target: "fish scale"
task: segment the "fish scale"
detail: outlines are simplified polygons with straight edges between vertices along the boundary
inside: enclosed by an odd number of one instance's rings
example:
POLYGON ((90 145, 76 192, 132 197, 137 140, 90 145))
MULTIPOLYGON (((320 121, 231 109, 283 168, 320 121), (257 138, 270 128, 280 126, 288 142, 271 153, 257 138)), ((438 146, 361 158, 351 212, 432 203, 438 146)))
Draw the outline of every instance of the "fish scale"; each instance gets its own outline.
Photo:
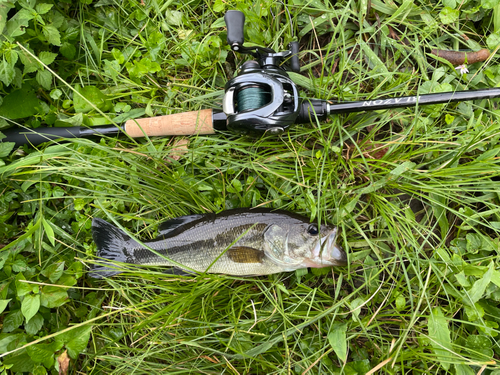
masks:
MULTIPOLYGON (((265 262, 256 264, 240 263, 233 262, 225 252, 232 245, 238 245, 253 248, 260 248, 263 242, 263 232, 267 224, 245 223, 240 220, 232 223, 234 227, 228 228, 225 220, 220 220, 193 227, 175 238, 143 243, 176 263, 182 264, 199 272, 205 272, 211 265, 210 272, 215 273, 229 273, 239 275, 244 275, 250 273, 249 266, 255 274, 269 273, 269 267, 274 267, 273 263, 265 262), (201 233, 209 238, 203 240, 201 233), (215 260, 219 256, 217 262, 212 265, 215 260)), ((176 264, 158 256, 146 248, 141 247, 133 250, 137 264, 165 266, 173 266, 176 264)))

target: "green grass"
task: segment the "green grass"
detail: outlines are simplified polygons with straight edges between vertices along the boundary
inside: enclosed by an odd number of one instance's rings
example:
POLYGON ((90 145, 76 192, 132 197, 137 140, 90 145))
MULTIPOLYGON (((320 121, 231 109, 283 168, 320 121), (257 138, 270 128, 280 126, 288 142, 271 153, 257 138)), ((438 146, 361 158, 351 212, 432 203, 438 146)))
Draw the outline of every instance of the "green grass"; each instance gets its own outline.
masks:
MULTIPOLYGON (((499 374, 500 272, 499 152, 500 125, 497 99, 335 116, 324 123, 297 126, 281 137, 250 138, 227 133, 191 138, 186 154, 174 159, 175 138, 81 140, 17 150, 0 149, 0 296, 2 331, 0 335, 0 370, 13 373, 55 374, 66 350, 71 359, 69 373, 80 374, 379 374, 499 374), (133 267, 130 272, 104 281, 86 277, 96 254, 89 227, 93 217, 109 218, 140 239, 154 238, 159 222, 182 215, 256 206, 282 208, 339 226, 339 242, 349 254, 348 267, 298 272, 240 279, 221 275, 173 276, 153 267, 133 267)), ((500 7, 487 1, 400 2, 378 1, 307 2, 247 4, 240 2, 145 2, 89 1, 59 3, 45 13, 41 2, 31 1, 43 21, 28 19, 24 34, 8 35, 22 4, 12 1, 10 10, 0 3, 0 14, 11 20, 2 39, 1 98, 25 83, 43 104, 28 116, 3 116, 0 130, 13 122, 25 126, 82 124, 90 126, 136 117, 153 116, 220 106, 225 83, 247 57, 233 54, 225 44, 224 11, 237 8, 246 12, 246 41, 281 50, 295 37, 301 37, 301 74, 291 74, 304 97, 343 100, 358 100, 490 87, 500 84, 500 70, 496 53, 488 61, 468 65, 470 73, 461 77, 450 63, 432 58, 429 49, 496 49, 500 26, 500 7), (16 42, 27 48, 63 80, 45 76, 47 69, 8 57, 23 50, 16 42), (93 87, 94 96, 92 110, 76 98, 79 87, 93 87), (9 83, 9 67, 18 69, 9 83)))

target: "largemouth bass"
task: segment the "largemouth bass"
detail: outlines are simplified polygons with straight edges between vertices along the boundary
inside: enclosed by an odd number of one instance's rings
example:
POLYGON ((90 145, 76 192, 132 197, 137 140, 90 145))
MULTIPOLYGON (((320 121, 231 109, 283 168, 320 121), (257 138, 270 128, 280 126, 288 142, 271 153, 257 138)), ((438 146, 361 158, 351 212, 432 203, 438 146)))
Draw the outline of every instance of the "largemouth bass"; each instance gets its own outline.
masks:
MULTIPOLYGON (((319 226, 300 215, 281 210, 258 208, 229 210, 216 214, 190 215, 172 219, 160 225, 158 237, 154 240, 143 244, 159 253, 156 254, 133 239, 123 231, 103 220, 98 218, 93 219, 92 226, 93 237, 98 249, 96 256, 115 262, 143 265, 169 266, 192 271, 224 274, 239 276, 264 275, 310 267, 343 266, 347 264, 347 256, 343 249, 336 244, 337 228, 327 225, 319 226)), ((92 278, 108 277, 123 272, 106 262, 95 267, 91 273, 92 278)))

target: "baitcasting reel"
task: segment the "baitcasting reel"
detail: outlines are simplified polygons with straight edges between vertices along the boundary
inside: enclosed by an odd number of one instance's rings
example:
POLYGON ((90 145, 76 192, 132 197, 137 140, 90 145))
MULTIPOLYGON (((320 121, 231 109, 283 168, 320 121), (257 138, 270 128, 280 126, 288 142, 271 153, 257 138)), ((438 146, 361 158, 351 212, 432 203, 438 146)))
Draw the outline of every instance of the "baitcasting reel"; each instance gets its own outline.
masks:
POLYGON ((223 111, 227 117, 227 128, 231 130, 246 133, 262 133, 280 134, 287 130, 291 125, 299 123, 310 122, 310 113, 312 108, 319 119, 326 118, 329 112, 328 103, 321 100, 316 100, 311 103, 303 103, 299 96, 297 86, 289 77, 285 70, 300 72, 300 65, 298 57, 299 45, 296 41, 289 43, 288 50, 281 52, 276 52, 269 48, 243 46, 244 40, 244 26, 245 16, 241 11, 229 10, 224 17, 227 27, 227 41, 233 51, 252 55, 255 59, 243 63, 237 76, 226 83, 223 104, 223 111))

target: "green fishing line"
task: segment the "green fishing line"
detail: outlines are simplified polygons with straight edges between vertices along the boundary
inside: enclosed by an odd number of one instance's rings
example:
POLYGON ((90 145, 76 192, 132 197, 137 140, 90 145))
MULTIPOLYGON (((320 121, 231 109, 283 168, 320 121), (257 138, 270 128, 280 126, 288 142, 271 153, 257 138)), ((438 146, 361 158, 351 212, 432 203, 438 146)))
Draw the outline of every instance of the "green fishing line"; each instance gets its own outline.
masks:
POLYGON ((255 86, 247 87, 238 91, 237 95, 237 99, 238 111, 240 112, 257 109, 265 105, 271 101, 271 96, 269 91, 267 91, 261 87, 255 86))

